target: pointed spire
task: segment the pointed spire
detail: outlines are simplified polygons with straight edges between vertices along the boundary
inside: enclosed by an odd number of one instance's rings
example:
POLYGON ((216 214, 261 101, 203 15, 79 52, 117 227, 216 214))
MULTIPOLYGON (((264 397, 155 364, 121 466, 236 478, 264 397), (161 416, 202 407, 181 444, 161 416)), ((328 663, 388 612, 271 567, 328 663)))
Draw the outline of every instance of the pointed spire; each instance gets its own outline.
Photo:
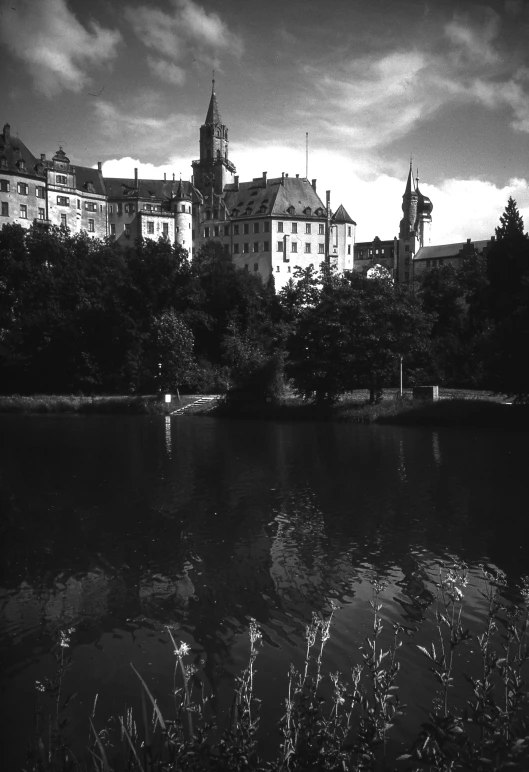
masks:
POLYGON ((410 167, 406 187, 404 197, 411 197, 415 192, 415 186, 413 177, 412 162, 412 158, 410 158, 410 167))
POLYGON ((222 124, 222 121, 218 107, 215 90, 215 83, 214 72, 213 70, 212 86, 212 90, 210 102, 205 122, 207 124, 222 124))

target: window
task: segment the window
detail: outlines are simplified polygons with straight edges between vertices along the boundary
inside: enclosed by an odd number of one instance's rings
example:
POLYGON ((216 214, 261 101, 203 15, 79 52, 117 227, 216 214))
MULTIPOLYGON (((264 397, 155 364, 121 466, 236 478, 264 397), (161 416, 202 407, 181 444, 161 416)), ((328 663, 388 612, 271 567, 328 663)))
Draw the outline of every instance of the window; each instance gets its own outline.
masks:
POLYGON ((66 185, 68 180, 67 181, 67 176, 63 175, 56 175, 56 183, 58 184, 62 184, 66 185))
POLYGON ((297 223, 292 223, 291 227, 291 231, 293 234, 297 234, 298 230, 297 227, 297 223))
POLYGON ((112 237, 115 237, 116 233, 116 226, 115 224, 111 224, 110 227, 110 233, 112 237))
POLYGON ((441 267, 444 263, 444 258, 443 260, 442 258, 438 260, 438 263, 441 267))
POLYGON ((27 206, 25 205, 21 205, 20 208, 20 218, 25 219, 27 219, 27 206))
POLYGON ((288 266, 287 269, 287 270, 290 274, 291 270, 291 266, 288 266))
POLYGON ((258 271, 258 263, 254 263, 254 271, 258 271))
POLYGON ((37 198, 45 199, 45 190, 44 186, 36 186, 35 190, 35 194, 37 198))
POLYGON ((154 234, 154 221, 147 221, 147 233, 150 234, 154 234))
POLYGON ((410 248, 408 244, 406 244, 404 250, 405 252, 409 252, 410 250, 410 248))
POLYGON ((211 210, 206 210, 205 214, 205 218, 206 220, 210 220, 211 218, 211 210))
POLYGON ((318 246, 318 253, 320 254, 324 254, 325 250, 325 245, 322 243, 321 242, 318 246))
POLYGON ((245 234, 249 234, 249 224, 247 223, 246 222, 243 226, 243 233, 245 234))
POLYGON ((244 243, 243 246, 243 252, 245 253, 249 253, 249 243, 244 243))
POLYGON ((381 248, 380 252, 382 256, 383 255, 385 254, 385 248, 381 248))
POLYGON ((280 267, 278 264, 276 267, 276 272, 280 272, 280 267))
POLYGON ((311 244, 307 242, 306 244, 305 242, 305 252, 306 254, 311 253, 311 244))
POLYGON ((67 197, 61 196, 57 196, 57 205, 62 206, 69 206, 69 198, 67 197))
POLYGON ((238 254, 240 250, 239 247, 241 246, 237 243, 233 245, 233 248, 234 254, 238 254))
POLYGON ((297 242, 294 242, 294 240, 291 244, 291 252, 293 253, 297 253, 297 242))
POLYGON ((230 227, 229 225, 225 225, 224 228, 224 236, 229 236, 230 234, 230 227))
POLYGON ((283 222, 278 222, 277 224, 277 228, 278 232, 283 232, 283 222))
POLYGON ((219 226, 215 226, 214 229, 214 235, 215 237, 219 237, 220 233, 220 229, 219 226))
POLYGON ((9 216, 9 204, 6 202, 2 202, 1 205, 1 215, 4 216, 9 216))
MULTIPOLYGON (((89 211, 96 212, 97 210, 97 204, 93 202, 89 202, 85 203, 85 209, 89 211)), ((126 204, 125 209, 125 211, 128 211, 127 206, 126 204)))
POLYGON ((405 265, 409 265, 410 261, 410 259, 411 258, 407 257, 405 259, 405 265))
POLYGON ((318 231, 319 235, 324 235, 324 224, 319 224, 318 229, 318 231))
POLYGON ((306 234, 311 234, 311 225, 310 223, 306 223, 305 230, 306 234))
POLYGON ((39 208, 38 211, 38 219, 40 220, 44 220, 45 218, 45 209, 43 208, 39 208))
MULTIPOLYGON (((61 227, 67 227, 67 218, 66 214, 61 214, 61 227)), ((92 222, 93 224, 93 221, 89 221, 89 223, 92 222)))
POLYGON ((124 229, 124 234, 128 239, 131 235, 130 224, 125 224, 124 229))
POLYGON ((248 264, 245 264, 244 266, 244 270, 247 271, 249 270, 249 268, 248 264))
POLYGON ((270 243, 269 241, 265 241, 263 247, 263 251, 268 252, 270 251, 270 243))
POLYGON ((349 237, 351 237, 351 226, 348 226, 347 231, 348 238, 349 237))
POLYGON ((17 189, 18 193, 24 195, 28 195, 29 186, 27 184, 18 182, 20 183, 17 184, 17 189))
MULTIPOLYGON (((126 204, 125 207, 125 212, 130 213, 134 213, 134 204, 126 204)), ((95 210, 96 209, 92 210, 95 211, 95 210)))
POLYGON ((253 245, 253 251, 254 253, 259 252, 259 242, 254 242, 253 245))
POLYGON ((265 222, 264 223, 264 232, 266 233, 270 232, 270 223, 271 222, 267 221, 265 222))
POLYGON ((169 224, 166 222, 165 221, 162 225, 162 231, 164 236, 168 236, 169 230, 169 224))
POLYGON ((259 222, 255 222, 253 225, 253 232, 255 233, 259 233, 259 222))
POLYGON ((114 205, 109 205, 109 213, 112 214, 114 213, 114 205))
POLYGON ((219 213, 218 209, 215 208, 213 211, 213 217, 214 219, 218 219, 219 213))
POLYGON ((204 237, 208 239, 209 237, 210 239, 210 229, 209 227, 205 227, 204 232, 204 237))
POLYGON ((239 235, 239 226, 240 225, 236 224, 234 226, 234 235, 239 235))
POLYGON ((88 231, 91 232, 95 232, 95 220, 93 219, 89 219, 88 222, 88 231))
POLYGON ((350 255, 351 253, 351 245, 348 245, 347 250, 347 254, 350 255))
POLYGON ((8 180, 4 179, 0 180, 0 191, 3 192, 9 192, 10 190, 10 184, 8 180))
POLYGON ((431 267, 431 261, 432 260, 428 259, 426 261, 426 267, 431 267))
POLYGON ((284 250, 284 245, 283 241, 278 241, 277 244, 277 251, 279 252, 283 252, 284 250))

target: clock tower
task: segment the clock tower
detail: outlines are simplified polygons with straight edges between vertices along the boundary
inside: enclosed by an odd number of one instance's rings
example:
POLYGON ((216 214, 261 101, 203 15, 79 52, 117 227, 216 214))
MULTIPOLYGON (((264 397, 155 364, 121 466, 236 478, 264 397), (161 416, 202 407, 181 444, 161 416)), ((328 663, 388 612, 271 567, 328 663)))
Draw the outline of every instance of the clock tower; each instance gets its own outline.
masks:
POLYGON ((236 170, 234 165, 228 158, 228 129, 223 123, 219 112, 215 90, 215 82, 213 79, 211 99, 205 122, 200 129, 200 159, 192 162, 194 178, 194 186, 205 196, 211 195, 211 193, 222 194, 225 185, 233 181, 233 176, 236 170))

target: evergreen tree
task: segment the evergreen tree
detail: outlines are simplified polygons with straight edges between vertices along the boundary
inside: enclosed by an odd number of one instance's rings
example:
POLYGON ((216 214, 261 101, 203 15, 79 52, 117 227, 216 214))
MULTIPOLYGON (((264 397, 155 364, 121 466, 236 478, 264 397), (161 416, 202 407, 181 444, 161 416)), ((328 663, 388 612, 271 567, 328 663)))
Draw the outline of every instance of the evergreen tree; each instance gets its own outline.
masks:
POLYGON ((512 197, 509 197, 505 211, 500 217, 500 225, 495 229, 496 239, 500 241, 518 240, 517 239, 524 236, 524 225, 523 220, 518 210, 516 202, 512 197))

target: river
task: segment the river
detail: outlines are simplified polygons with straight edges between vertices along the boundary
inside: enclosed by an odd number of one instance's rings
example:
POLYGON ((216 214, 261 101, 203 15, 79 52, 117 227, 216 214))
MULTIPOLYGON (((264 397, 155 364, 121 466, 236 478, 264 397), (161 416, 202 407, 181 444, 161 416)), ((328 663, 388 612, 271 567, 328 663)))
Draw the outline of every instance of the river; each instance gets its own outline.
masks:
MULTIPOLYGON (((138 696, 138 683, 130 667, 131 661, 169 710, 174 655, 165 626, 170 625, 176 638, 189 643, 203 670, 221 721, 237 675, 246 664, 248 619, 255 618, 263 634, 255 689, 263 700, 261 735, 264 745, 275 744, 275 725, 281 714, 289 662, 300 662, 304 631, 313 611, 329 612, 331 600, 338 605, 326 654, 329 668, 347 673, 359 657, 357 648, 369 630, 372 580, 380 576, 389 583, 382 596, 384 624, 398 621, 415 631, 402 648, 402 672, 411 712, 407 721, 424 719, 430 685, 427 667, 417 677, 417 642, 430 633, 435 578, 439 561, 464 560, 470 568, 465 614, 476 629, 483 615, 479 574, 483 562, 504 570, 512 587, 529 571, 527 513, 528 442, 526 433, 483 430, 392 427, 330 423, 286 423, 218 420, 206 417, 21 415, 0 416, 0 503, 2 514, 0 617, 3 754, 12 770, 21 767, 23 742, 31 736, 37 681, 53 673, 51 646, 60 629, 73 628, 70 652, 74 660, 64 688, 77 694, 69 709, 70 730, 76 744, 83 745, 94 697, 99 694, 97 720, 101 726, 110 713, 121 714, 138 696)), ((408 729, 399 729, 403 742, 408 729)))

